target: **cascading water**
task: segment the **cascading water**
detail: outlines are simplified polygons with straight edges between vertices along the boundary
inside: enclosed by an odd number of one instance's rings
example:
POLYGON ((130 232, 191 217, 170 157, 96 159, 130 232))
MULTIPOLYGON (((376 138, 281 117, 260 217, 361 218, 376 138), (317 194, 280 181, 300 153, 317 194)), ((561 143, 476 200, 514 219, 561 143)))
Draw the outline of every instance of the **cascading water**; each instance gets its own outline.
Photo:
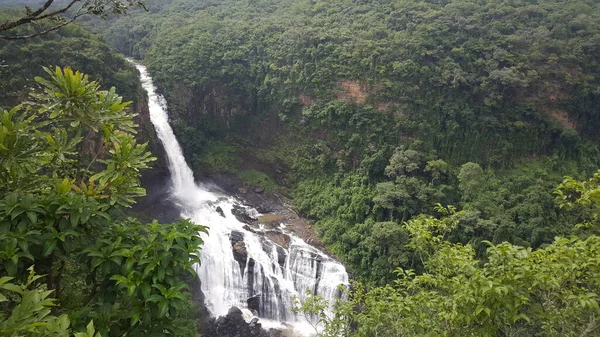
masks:
POLYGON ((140 73, 143 87, 148 92, 150 117, 167 155, 171 175, 172 193, 181 208, 182 216, 209 227, 209 235, 203 235, 204 242, 201 253, 201 264, 197 269, 208 309, 216 316, 226 314, 231 306, 254 309, 255 313, 260 317, 276 321, 293 323, 303 320, 292 313, 292 296, 304 297, 308 290, 328 300, 332 300, 339 295, 338 285, 348 283, 348 275, 341 264, 282 228, 251 227, 239 221, 232 213, 240 210, 249 211, 235 198, 209 191, 204 187, 195 183, 193 173, 187 164, 169 123, 164 98, 156 93, 155 87, 144 66, 135 64, 140 73), (288 239, 289 244, 279 245, 270 240, 268 235, 274 233, 288 239), (215 210, 220 206, 221 212, 215 210))

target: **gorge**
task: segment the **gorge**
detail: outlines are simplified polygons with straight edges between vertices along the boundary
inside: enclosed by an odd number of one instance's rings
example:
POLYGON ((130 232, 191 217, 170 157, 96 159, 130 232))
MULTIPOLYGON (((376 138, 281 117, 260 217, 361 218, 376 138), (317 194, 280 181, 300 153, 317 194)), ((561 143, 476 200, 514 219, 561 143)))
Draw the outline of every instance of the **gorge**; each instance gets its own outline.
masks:
POLYGON ((600 337, 600 44, 600 2, 596 0, 442 0, 2 0, 0 8, 0 335, 75 337, 396 337, 400 336, 493 337, 600 337), (80 17, 73 15, 93 4, 93 13, 80 17))
MULTIPOLYGON (((209 227, 209 234, 203 237, 205 243, 200 253, 201 265, 196 267, 208 310, 215 316, 226 314, 233 305, 245 310, 251 318, 251 313, 267 320, 301 326, 305 319, 292 313, 293 295, 302 299, 309 291, 330 301, 341 295, 338 286, 348 284, 348 276, 343 265, 286 230, 284 225, 276 226, 259 224, 252 227, 238 220, 235 213, 244 212, 243 216, 251 219, 259 216, 258 212, 232 197, 226 195, 216 187, 196 183, 192 171, 187 164, 177 141, 169 124, 165 99, 157 93, 151 78, 142 64, 135 64, 141 75, 142 85, 147 92, 150 117, 167 156, 171 179, 171 195, 181 211, 181 216, 209 227), (265 234, 276 232, 287 238, 285 247, 274 242, 265 234)), ((299 327, 306 333, 311 330, 299 327)))

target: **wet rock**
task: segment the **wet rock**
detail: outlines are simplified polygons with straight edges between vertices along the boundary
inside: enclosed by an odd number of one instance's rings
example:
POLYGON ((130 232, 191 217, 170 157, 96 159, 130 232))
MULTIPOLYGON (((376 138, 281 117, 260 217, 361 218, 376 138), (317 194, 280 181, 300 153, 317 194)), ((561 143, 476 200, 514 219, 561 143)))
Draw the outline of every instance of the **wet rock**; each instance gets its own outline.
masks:
POLYGON ((232 246, 233 255, 235 260, 239 263, 242 273, 243 274, 246 263, 248 256, 243 234, 237 231, 232 231, 229 238, 232 246))
POLYGON ((227 313, 228 318, 232 319, 241 318, 243 319, 243 314, 241 310, 237 307, 233 306, 228 310, 228 315, 227 313))
POLYGON ((276 226, 280 226, 279 225, 286 220, 284 216, 279 214, 269 213, 270 214, 265 214, 259 217, 258 219, 259 223, 264 224, 268 224, 276 226))
POLYGON ((255 193, 260 193, 258 194, 264 193, 265 189, 264 187, 255 187, 254 190, 255 193))
POLYGON ((250 330, 252 336, 260 336, 262 332, 263 333, 267 333, 263 330, 262 329, 262 324, 260 323, 258 323, 258 318, 253 318, 249 324, 250 330))
POLYGON ((283 335, 281 330, 273 329, 275 328, 270 328, 268 332, 268 336, 271 337, 282 337, 285 335, 283 335))
MULTIPOLYGON (((220 173, 210 175, 207 180, 211 181, 228 193, 235 196, 245 204, 253 207, 260 213, 265 215, 272 214, 282 215, 284 219, 273 223, 273 225, 267 224, 264 226, 268 229, 276 229, 282 222, 286 224, 286 230, 294 233, 303 239, 310 245, 315 247, 323 251, 332 258, 337 260, 337 258, 328 252, 324 245, 308 222, 300 217, 294 210, 293 206, 289 201, 290 196, 279 192, 270 192, 256 193, 252 187, 249 187, 238 178, 229 174, 225 174, 220 173)), ((255 218, 251 221, 240 219, 239 220, 252 226, 256 224, 255 218)))
POLYGON ((270 256, 273 250, 273 243, 265 238, 266 237, 262 236, 260 238, 261 247, 263 251, 264 252, 270 256))
POLYGON ((288 249, 291 241, 290 237, 286 234, 276 231, 267 231, 266 233, 265 231, 265 236, 278 245, 284 247, 282 248, 288 249))
POLYGON ((224 212, 220 206, 217 206, 215 210, 215 211, 223 217, 225 217, 224 212))
POLYGON ((242 269, 243 269, 245 265, 247 257, 247 252, 245 244, 243 241, 237 241, 239 242, 235 242, 232 246, 234 254, 234 258, 239 262, 242 269))
POLYGON ((247 213, 246 209, 238 205, 234 205, 231 211, 232 215, 234 215, 238 221, 248 224, 252 224, 256 219, 252 217, 247 213))
POLYGON ((252 229, 249 225, 244 225, 242 228, 248 231, 253 233, 257 233, 256 230, 252 229))
POLYGON ((226 324, 228 320, 226 316, 221 316, 217 319, 216 323, 219 325, 224 325, 226 324))
POLYGON ((282 267, 280 268, 284 268, 285 262, 287 258, 287 254, 285 250, 282 247, 278 246, 277 245, 278 260, 278 264, 282 267))
POLYGON ((254 296, 249 298, 246 300, 248 309, 258 312, 260 307, 260 294, 254 296))
POLYGON ((260 204, 255 207, 258 212, 262 214, 265 214, 273 212, 273 205, 261 204, 260 204))
POLYGON ((247 280, 247 288, 249 289, 253 289, 254 287, 254 276, 255 260, 251 258, 249 258, 248 263, 248 276, 246 282, 247 280))
POLYGON ((262 326, 261 323, 257 323, 259 322, 259 319, 255 317, 249 322, 249 326, 251 329, 251 333, 252 331, 253 335, 257 335, 260 334, 260 330, 262 326))

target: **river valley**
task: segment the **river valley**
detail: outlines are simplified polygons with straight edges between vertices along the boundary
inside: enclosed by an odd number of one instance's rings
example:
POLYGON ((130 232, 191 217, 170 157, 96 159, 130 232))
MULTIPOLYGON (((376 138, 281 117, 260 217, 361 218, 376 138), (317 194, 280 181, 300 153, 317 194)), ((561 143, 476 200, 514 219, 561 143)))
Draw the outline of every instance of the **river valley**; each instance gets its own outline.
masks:
POLYGON ((167 156, 170 175, 170 196, 183 218, 190 218, 195 222, 209 227, 209 234, 203 236, 204 242, 200 255, 202 263, 196 268, 207 308, 213 316, 226 315, 232 306, 240 308, 244 314, 244 318, 249 321, 254 317, 259 317, 264 326, 292 326, 302 334, 309 335, 315 331, 304 317, 292 313, 293 297, 303 298, 309 291, 330 301, 340 294, 338 286, 348 284, 348 275, 343 265, 320 250, 308 244, 298 236, 286 229, 286 225, 277 221, 257 221, 266 217, 236 198, 226 194, 217 187, 195 182, 193 173, 186 162, 176 138, 169 124, 166 101, 156 93, 156 89, 144 66, 135 64, 141 75, 142 85, 147 92, 150 117, 167 156))

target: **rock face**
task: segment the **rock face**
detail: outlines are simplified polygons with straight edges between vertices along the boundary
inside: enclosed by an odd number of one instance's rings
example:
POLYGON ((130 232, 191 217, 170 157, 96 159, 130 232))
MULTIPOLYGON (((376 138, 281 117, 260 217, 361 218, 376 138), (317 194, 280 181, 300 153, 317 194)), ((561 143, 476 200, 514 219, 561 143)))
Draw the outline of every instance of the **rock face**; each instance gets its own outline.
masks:
POLYGON ((179 209, 173 202, 170 196, 170 174, 168 168, 167 157, 163 145, 158 140, 152 123, 150 119, 148 104, 144 101, 140 101, 135 104, 136 122, 138 125, 136 138, 139 143, 149 142, 147 148, 158 160, 153 162, 151 170, 141 170, 141 186, 146 189, 146 196, 137 199, 132 209, 138 218, 146 220, 156 219, 163 223, 171 223, 181 216, 179 209))
POLYGON ((290 237, 286 234, 276 231, 268 231, 264 233, 271 241, 282 247, 286 249, 288 249, 291 241, 290 237))

